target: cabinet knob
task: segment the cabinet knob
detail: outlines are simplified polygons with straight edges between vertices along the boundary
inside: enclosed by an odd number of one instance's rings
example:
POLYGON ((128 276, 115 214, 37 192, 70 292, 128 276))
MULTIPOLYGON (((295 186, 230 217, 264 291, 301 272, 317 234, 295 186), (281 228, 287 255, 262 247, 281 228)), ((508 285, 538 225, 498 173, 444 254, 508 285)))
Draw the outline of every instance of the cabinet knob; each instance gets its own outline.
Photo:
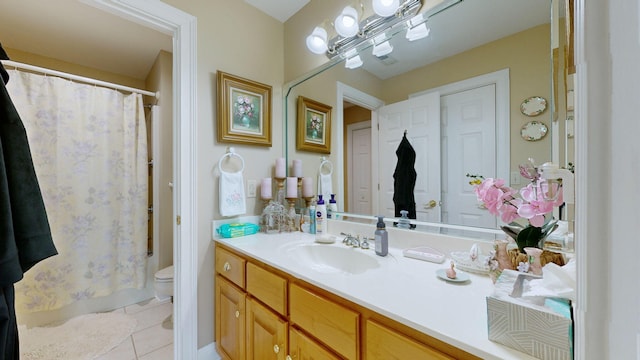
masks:
POLYGON ((278 345, 277 344, 273 346, 274 353, 277 354, 279 353, 280 349, 278 345))
POLYGON ((224 271, 226 272, 230 271, 231 267, 232 266, 228 263, 230 262, 225 262, 225 264, 223 266, 224 271))
POLYGON ((293 360, 293 357, 291 355, 287 355, 285 359, 286 360, 293 360))
POLYGON ((240 314, 240 312, 238 311, 235 312, 235 317, 238 318, 239 318, 240 314))

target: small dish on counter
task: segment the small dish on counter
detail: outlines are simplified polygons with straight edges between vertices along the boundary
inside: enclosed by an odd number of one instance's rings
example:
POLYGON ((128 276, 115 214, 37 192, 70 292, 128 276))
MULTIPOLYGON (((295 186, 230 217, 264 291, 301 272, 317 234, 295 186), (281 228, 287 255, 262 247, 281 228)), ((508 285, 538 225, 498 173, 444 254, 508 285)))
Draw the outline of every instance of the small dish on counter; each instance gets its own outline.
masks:
POLYGON ((451 278, 447 277, 446 270, 448 269, 438 269, 436 272, 437 277, 446 281, 459 283, 469 281, 470 279, 469 275, 463 272, 458 271, 455 278, 451 278))

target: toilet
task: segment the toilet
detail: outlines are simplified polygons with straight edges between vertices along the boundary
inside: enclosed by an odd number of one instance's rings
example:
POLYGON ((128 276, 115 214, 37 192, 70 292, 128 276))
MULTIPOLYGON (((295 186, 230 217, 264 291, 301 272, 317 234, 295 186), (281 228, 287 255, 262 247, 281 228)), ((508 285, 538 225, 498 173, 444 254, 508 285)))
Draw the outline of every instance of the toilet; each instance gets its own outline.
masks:
POLYGON ((174 285, 174 267, 175 266, 171 265, 156 272, 154 278, 154 284, 155 296, 157 300, 163 302, 172 299, 173 295, 174 285))

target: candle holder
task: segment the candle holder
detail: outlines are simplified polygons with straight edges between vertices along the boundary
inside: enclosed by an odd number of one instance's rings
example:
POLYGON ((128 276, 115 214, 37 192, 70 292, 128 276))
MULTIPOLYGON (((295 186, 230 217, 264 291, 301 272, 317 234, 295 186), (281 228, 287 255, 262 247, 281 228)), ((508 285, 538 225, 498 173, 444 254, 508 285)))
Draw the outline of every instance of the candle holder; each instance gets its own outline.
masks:
POLYGON ((284 199, 285 201, 285 182, 286 178, 282 178, 276 177, 277 190, 276 199, 277 202, 284 205, 285 204, 284 199))
POLYGON ((295 203, 296 205, 297 198, 286 198, 287 201, 289 205, 289 209, 286 218, 287 227, 286 231, 289 232, 297 231, 299 229, 296 225, 296 220, 297 216, 295 208, 295 203))
POLYGON ((265 203, 261 218, 261 227, 263 232, 268 233, 279 233, 285 230, 286 224, 285 217, 285 211, 284 206, 280 203, 276 202, 271 199, 263 199, 265 203))

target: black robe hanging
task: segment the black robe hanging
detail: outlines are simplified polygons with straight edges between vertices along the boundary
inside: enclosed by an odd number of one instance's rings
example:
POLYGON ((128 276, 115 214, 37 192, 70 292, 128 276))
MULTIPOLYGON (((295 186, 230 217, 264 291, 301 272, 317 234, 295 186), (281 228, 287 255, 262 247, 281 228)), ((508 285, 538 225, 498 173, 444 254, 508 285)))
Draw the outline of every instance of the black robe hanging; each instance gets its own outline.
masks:
POLYGON ((393 175, 394 179, 394 194, 393 198, 395 209, 395 217, 401 216, 400 211, 407 210, 409 219, 416 219, 416 206, 414 192, 417 176, 414 166, 416 157, 415 151, 406 137, 405 133, 396 151, 397 161, 396 167, 393 175))
MULTIPOLYGON (((0 74, 3 80, 0 84, 0 358, 7 359, 19 359, 17 325, 15 317, 14 303, 15 299, 13 285, 22 278, 24 273, 41 260, 57 254, 51 235, 49 224, 32 160, 31 153, 25 129, 17 111, 12 102, 5 86, 8 81, 8 74, 0 63, 0 74)), ((0 44, 0 59, 9 60, 1 45, 0 44)))

